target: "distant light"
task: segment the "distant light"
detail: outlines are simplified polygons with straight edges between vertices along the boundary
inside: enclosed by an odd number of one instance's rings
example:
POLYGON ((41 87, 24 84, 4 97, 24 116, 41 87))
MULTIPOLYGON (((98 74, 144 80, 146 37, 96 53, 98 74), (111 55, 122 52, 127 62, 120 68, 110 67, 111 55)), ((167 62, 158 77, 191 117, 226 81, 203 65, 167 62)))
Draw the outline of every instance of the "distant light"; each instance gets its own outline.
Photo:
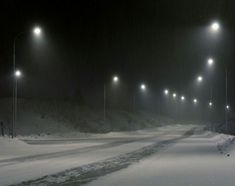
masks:
POLYGON ((213 105, 213 103, 211 102, 209 102, 209 107, 212 107, 213 105))
POLYGON ((140 89, 141 87, 141 90, 145 91, 146 89, 146 85, 145 84, 141 84, 140 89))
POLYGON ((212 58, 209 58, 208 61, 208 65, 211 66, 213 65, 214 61, 212 58))
POLYGON ((226 105, 226 109, 229 110, 230 108, 230 106, 228 105, 226 105))
POLYGON ((119 80, 118 76, 114 76, 113 78, 113 82, 117 83, 119 80))
POLYGON ((172 94, 173 98, 176 98, 178 96, 176 95, 178 94, 174 93, 172 94))
POLYGON ((37 36, 41 35, 41 28, 39 27, 35 27, 33 30, 34 34, 37 36))
POLYGON ((211 30, 215 32, 217 32, 220 28, 220 24, 217 22, 213 22, 211 25, 211 30))
POLYGON ((168 95, 169 94, 169 90, 167 89, 165 89, 164 92, 165 95, 168 95))
POLYGON ((21 76, 22 75, 20 70, 16 70, 15 73, 15 75, 17 78, 21 76))
POLYGON ((202 76, 198 76, 197 80, 198 82, 202 82, 203 81, 203 77, 202 76))
POLYGON ((181 100, 184 101, 185 99, 185 97, 183 96, 181 96, 181 100))
POLYGON ((198 102, 196 98, 194 99, 193 100, 194 104, 196 104, 198 102))

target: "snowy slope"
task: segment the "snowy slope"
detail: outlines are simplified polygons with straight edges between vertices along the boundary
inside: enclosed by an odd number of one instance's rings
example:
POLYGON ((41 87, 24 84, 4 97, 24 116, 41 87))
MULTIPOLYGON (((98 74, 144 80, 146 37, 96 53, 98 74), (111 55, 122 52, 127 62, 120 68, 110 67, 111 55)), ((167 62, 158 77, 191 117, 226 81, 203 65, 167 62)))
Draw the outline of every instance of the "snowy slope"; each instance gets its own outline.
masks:
MULTIPOLYGON (((172 123, 170 119, 158 116, 156 113, 152 113, 140 112, 138 111, 134 113, 129 111, 119 110, 107 110, 107 117, 104 123, 102 109, 93 109, 83 105, 79 105, 78 103, 73 103, 66 101, 62 101, 42 100, 20 99, 18 101, 18 118, 17 122, 15 126, 15 130, 17 135, 27 135, 27 136, 32 134, 43 135, 60 134, 72 132, 77 132, 104 133, 112 131, 128 131, 141 129, 145 128, 156 127, 167 124, 172 123)), ((0 99, 0 121, 3 121, 6 128, 6 133, 9 133, 9 128, 11 127, 12 111, 12 106, 11 99, 0 99)))

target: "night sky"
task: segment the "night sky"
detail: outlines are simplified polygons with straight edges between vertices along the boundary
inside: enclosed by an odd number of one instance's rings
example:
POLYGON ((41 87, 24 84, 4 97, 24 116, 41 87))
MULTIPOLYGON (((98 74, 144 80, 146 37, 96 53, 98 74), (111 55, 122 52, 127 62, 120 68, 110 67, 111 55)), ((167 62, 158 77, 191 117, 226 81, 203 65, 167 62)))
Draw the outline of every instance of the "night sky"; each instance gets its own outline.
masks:
POLYGON ((113 90, 109 84, 114 73, 120 76, 120 87, 118 91, 120 102, 124 105, 137 90, 140 83, 143 82, 147 84, 151 96, 156 99, 148 102, 157 101, 162 94, 162 90, 166 87, 179 93, 183 93, 187 96, 196 96, 206 102, 209 98, 208 88, 211 74, 214 91, 214 98, 221 105, 224 101, 224 70, 226 65, 229 70, 229 101, 233 104, 235 97, 234 73, 235 35, 235 0, 194 0, 174 1, 170 0, 120 1, 104 1, 92 0, 74 1, 50 1, 16 1, 11 0, 1 3, 0 19, 1 23, 0 36, 0 97, 10 97, 12 92, 12 51, 13 39, 18 33, 27 32, 17 40, 16 49, 16 65, 24 74, 19 83, 19 96, 26 98, 38 98, 69 99, 76 100, 86 103, 99 103, 102 97, 102 89, 104 82, 110 90, 110 96, 113 90), (218 20, 222 27, 219 34, 215 35, 208 34, 208 28, 213 20, 218 20), (41 40, 36 40, 30 32, 35 25, 41 26, 43 33, 41 40), (216 65, 212 72, 206 72, 206 59, 211 56, 215 58, 216 65), (195 90, 195 78, 199 73, 206 77, 203 85, 195 90))

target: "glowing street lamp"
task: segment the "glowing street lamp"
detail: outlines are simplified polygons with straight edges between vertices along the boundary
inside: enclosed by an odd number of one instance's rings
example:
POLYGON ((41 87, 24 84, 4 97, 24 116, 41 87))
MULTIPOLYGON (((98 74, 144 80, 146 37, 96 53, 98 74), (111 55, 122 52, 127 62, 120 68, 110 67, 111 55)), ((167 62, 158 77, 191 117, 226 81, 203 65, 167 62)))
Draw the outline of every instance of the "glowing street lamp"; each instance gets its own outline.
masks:
POLYGON ((228 105, 226 105, 226 109, 229 110, 230 110, 230 106, 228 105))
POLYGON ((212 66, 214 64, 214 60, 211 58, 209 58, 207 62, 209 66, 212 66))
POLYGON ((165 95, 168 95, 169 94, 169 90, 167 89, 165 89, 164 92, 165 95))
POLYGON ((193 101, 194 104, 198 104, 196 103, 198 102, 196 98, 194 98, 193 101))
POLYGON ((176 95, 178 94, 174 93, 172 95, 174 99, 178 96, 176 95))
POLYGON ((197 80, 199 83, 203 81, 203 77, 201 75, 197 77, 197 80))
MULTIPOLYGON (((14 128, 16 123, 17 107, 17 77, 18 79, 21 75, 21 72, 18 70, 16 70, 16 43, 18 38, 23 35, 29 33, 27 32, 20 32, 19 34, 15 36, 13 43, 13 68, 14 78, 13 95, 13 109, 12 129, 11 134, 12 132, 12 139, 14 136, 14 128)), ((34 36, 40 36, 42 31, 40 27, 36 27, 32 29, 34 36)))
POLYGON ((211 102, 209 102, 209 107, 212 107, 213 105, 213 103, 211 102))
MULTIPOLYGON (((17 88, 18 80, 22 75, 21 71, 20 70, 16 70, 14 73, 14 78, 15 76, 14 81, 14 87, 13 91, 14 89, 13 100, 13 114, 14 124, 16 123, 17 113, 17 90, 18 92, 17 88)), ((13 127, 12 130, 12 139, 14 135, 13 127)))
POLYGON ((185 97, 183 96, 181 96, 181 101, 185 101, 185 97))
POLYGON ((20 70, 16 70, 14 75, 15 75, 16 78, 18 78, 22 75, 20 70))
POLYGON ((210 27, 211 29, 211 31, 216 32, 218 32, 220 28, 220 24, 217 22, 213 22, 210 27))
POLYGON ((114 76, 113 78, 113 82, 116 83, 119 81, 119 77, 118 76, 114 76))
POLYGON ((141 84, 140 87, 141 90, 144 91, 146 90, 146 85, 145 84, 141 84))
MULTIPOLYGON (((104 122, 106 119, 106 106, 107 100, 106 102, 107 96, 106 85, 104 82, 103 91, 103 112, 104 122)), ((115 75, 111 78, 113 83, 116 84, 119 82, 119 77, 116 75, 115 75)))
MULTIPOLYGON (((141 91, 142 91, 144 95, 147 88, 146 84, 143 83, 139 85, 140 92, 141 91)), ((133 100, 133 110, 135 110, 136 101, 136 97, 134 93, 133 100)))
POLYGON ((38 27, 36 27, 33 29, 33 33, 37 36, 40 36, 42 31, 40 27, 36 26, 38 27))

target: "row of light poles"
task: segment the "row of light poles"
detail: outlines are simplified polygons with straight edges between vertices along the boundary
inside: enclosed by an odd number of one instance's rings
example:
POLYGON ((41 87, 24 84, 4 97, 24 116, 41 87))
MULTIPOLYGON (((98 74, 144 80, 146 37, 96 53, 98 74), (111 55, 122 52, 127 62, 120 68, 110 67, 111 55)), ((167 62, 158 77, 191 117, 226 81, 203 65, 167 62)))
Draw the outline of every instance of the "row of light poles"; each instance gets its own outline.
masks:
MULTIPOLYGON (((13 96, 13 113, 12 132, 12 139, 14 136, 14 128, 16 124, 17 114, 17 85, 18 79, 22 76, 22 72, 18 69, 16 69, 16 42, 18 38, 28 32, 21 32, 23 33, 19 33, 14 39, 13 46, 13 67, 14 77, 13 96)), ((210 27, 211 31, 215 33, 219 31, 220 27, 220 24, 217 22, 213 22, 210 27)), ((104 94, 103 98, 104 114, 104 121, 106 118, 106 96, 107 98, 106 91, 106 87, 104 83, 104 94)), ((36 27, 32 30, 35 37, 39 37, 41 35, 42 31, 40 27, 36 27)), ((228 101, 227 96, 227 70, 226 73, 226 109, 228 110, 231 108, 230 107, 227 102, 228 101)), ((146 91, 147 87, 146 84, 142 83, 139 87, 141 91, 146 91)), ((214 64, 214 60, 211 58, 209 58, 207 62, 208 64, 208 66, 212 66, 214 64)), ((119 78, 116 74, 112 79, 113 83, 117 83, 119 82, 119 78)), ((197 78, 197 82, 200 83, 203 81, 203 77, 204 76, 200 75, 197 78)), ((186 98, 183 94, 180 98, 181 101, 185 101, 186 98)), ((173 92, 172 96, 175 100, 177 98, 177 94, 173 92)), ((170 93, 168 89, 164 90, 165 95, 167 95, 170 93)), ((195 97, 193 100, 194 105, 198 103, 198 101, 195 97)), ((213 106, 212 100, 210 100, 209 104, 209 108, 213 106)), ((227 121, 227 115, 226 117, 226 123, 227 121)))
MULTIPOLYGON (((12 129, 11 133, 12 137, 13 138, 15 134, 15 130, 14 130, 17 120, 17 89, 18 79, 22 76, 22 72, 18 69, 16 67, 16 44, 18 39, 23 35, 29 33, 27 32, 22 32, 15 36, 13 43, 13 78, 13 95, 12 100, 13 98, 12 113, 13 118, 12 121, 12 129)), ((42 31, 40 27, 37 26, 33 28, 32 32, 35 37, 39 37, 41 35, 42 31)))
MULTIPOLYGON (((228 75, 227 66, 225 66, 225 122, 227 133, 228 131, 228 112, 226 112, 230 109, 230 105, 228 103, 228 75)), ((217 22, 213 22, 215 23, 212 23, 210 27, 211 31, 214 31, 212 32, 217 33, 220 29, 221 27, 219 23, 217 22)), ((208 65, 211 66, 213 65, 214 61, 211 57, 209 60, 208 58, 208 65)), ((211 95, 212 93, 212 87, 211 89, 211 95)), ((211 96, 212 98, 212 95, 211 96)))
MULTIPOLYGON (((230 110, 230 105, 228 103, 228 83, 227 70, 227 66, 225 69, 225 117, 226 127, 228 127, 228 119, 227 115, 229 110, 230 110)), ((218 33, 221 28, 220 23, 215 21, 210 26, 210 31, 215 34, 218 33)), ((214 60, 213 58, 208 58, 207 60, 207 64, 209 68, 213 68, 211 67, 213 66, 215 61, 214 60)), ((210 99, 209 104, 208 104, 210 108, 213 106, 212 97, 212 86, 211 84, 210 91, 210 99)), ((196 78, 197 83, 200 84, 202 83, 204 79, 202 75, 198 75, 196 78)), ((169 95, 169 93, 170 93, 168 89, 165 89, 164 92, 165 95, 169 95)), ((177 95, 176 93, 172 93, 173 100, 174 99, 176 99, 177 95)), ((180 100, 184 102, 186 98, 182 95, 180 98, 180 100)), ((193 103, 196 104, 198 103, 198 100, 195 98, 193 98, 193 103)))
MULTIPOLYGON (((177 99, 178 95, 176 92, 174 92, 171 94, 170 95, 170 91, 167 89, 164 90, 164 95, 167 96, 172 96, 172 97, 174 100, 177 99)), ((183 102, 187 101, 186 100, 186 97, 184 95, 180 95, 182 96, 179 96, 179 99, 183 102)), ((198 103, 198 99, 194 97, 192 100, 193 103, 196 104, 198 103)), ((213 106, 213 102, 210 100, 208 104, 209 107, 211 108, 213 106)), ((228 110, 230 109, 230 106, 228 105, 227 104, 225 108, 228 110)))
MULTIPOLYGON (((18 69, 16 67, 16 42, 21 35, 28 33, 26 32, 21 32, 14 38, 13 47, 13 70, 14 74, 13 91, 13 98, 12 96, 13 102, 13 111, 12 130, 11 132, 12 138, 16 135, 14 130, 16 125, 17 119, 17 87, 18 79, 22 76, 22 72, 18 69)), ((106 86, 104 83, 103 105, 104 109, 104 121, 106 118, 106 110, 107 100, 106 86)), ((33 28, 32 32, 35 37, 37 37, 41 36, 42 32, 41 28, 37 26, 33 28)), ((141 91, 145 92, 147 88, 146 84, 142 83, 139 87, 141 91)), ((118 83, 120 79, 119 78, 116 74, 112 79, 112 82, 116 84, 118 83)))
MULTIPOLYGON (((106 84, 104 84, 103 91, 103 113, 104 121, 106 120, 106 116, 107 104, 107 95, 106 84)), ((145 83, 141 83, 139 86, 139 88, 141 91, 142 92, 146 92, 147 88, 147 85, 145 83)), ((115 75, 112 78, 112 83, 116 84, 117 85, 120 81, 120 80, 119 76, 115 75)), ((135 96, 133 96, 133 110, 135 106, 135 96)))

